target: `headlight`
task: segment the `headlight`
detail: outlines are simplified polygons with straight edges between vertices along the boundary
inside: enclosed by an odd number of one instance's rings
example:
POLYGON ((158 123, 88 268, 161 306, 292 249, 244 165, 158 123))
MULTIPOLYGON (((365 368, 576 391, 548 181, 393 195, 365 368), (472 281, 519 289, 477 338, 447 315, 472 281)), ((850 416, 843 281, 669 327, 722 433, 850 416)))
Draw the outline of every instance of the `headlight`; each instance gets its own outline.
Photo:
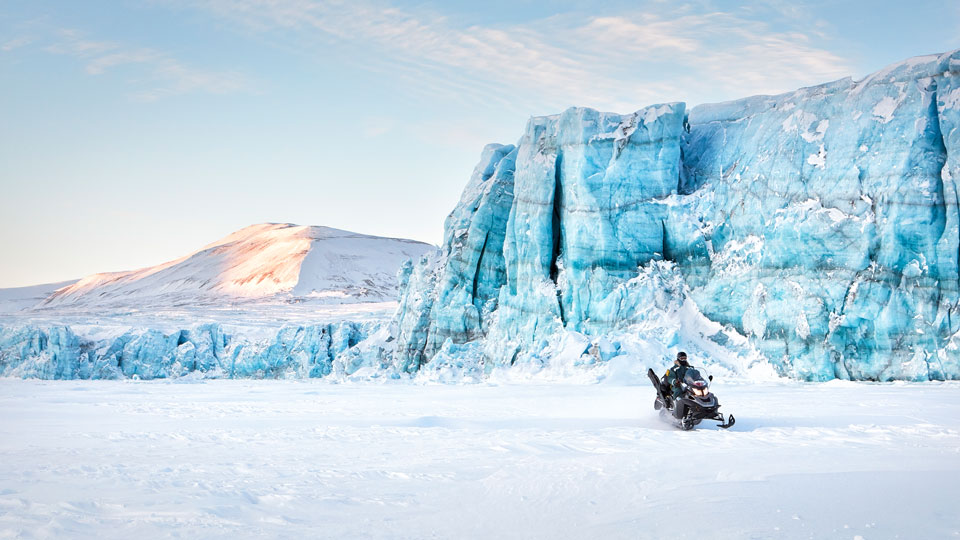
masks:
POLYGON ((703 397, 706 397, 709 393, 707 388, 699 389, 694 388, 693 392, 695 396, 703 397))

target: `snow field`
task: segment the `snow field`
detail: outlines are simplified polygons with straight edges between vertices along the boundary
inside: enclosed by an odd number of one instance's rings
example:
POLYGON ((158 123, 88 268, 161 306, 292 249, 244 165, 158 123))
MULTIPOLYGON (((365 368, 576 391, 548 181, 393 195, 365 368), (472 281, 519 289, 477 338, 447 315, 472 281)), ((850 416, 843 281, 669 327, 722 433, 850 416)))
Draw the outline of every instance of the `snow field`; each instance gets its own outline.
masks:
POLYGON ((332 384, 320 381, 95 382, 0 379, 0 538, 908 538, 960 537, 960 384, 766 383, 716 383, 723 412, 737 415, 737 426, 726 432, 706 423, 693 432, 680 432, 661 422, 652 410, 653 390, 649 386, 332 384))

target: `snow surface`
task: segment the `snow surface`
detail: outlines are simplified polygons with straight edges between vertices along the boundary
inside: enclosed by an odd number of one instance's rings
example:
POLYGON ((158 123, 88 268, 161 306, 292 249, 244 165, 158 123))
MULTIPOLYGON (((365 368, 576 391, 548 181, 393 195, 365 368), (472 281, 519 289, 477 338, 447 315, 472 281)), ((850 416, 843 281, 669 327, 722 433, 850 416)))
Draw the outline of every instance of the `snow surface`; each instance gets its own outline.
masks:
POLYGON ((329 323, 348 321, 387 322, 398 307, 396 301, 327 304, 312 302, 294 302, 226 303, 222 305, 149 307, 141 308, 135 305, 89 310, 76 309, 28 310, 15 313, 0 313, 0 327, 27 326, 46 327, 66 324, 86 339, 96 340, 117 336, 131 330, 156 330, 168 333, 205 324, 221 324, 229 330, 252 335, 270 335, 283 326, 329 323))
POLYGON ((218 381, 197 384, 4 380, 0 385, 0 538, 711 538, 950 538, 960 535, 957 491, 960 469, 960 385, 953 383, 714 383, 725 412, 736 414, 738 422, 729 432, 705 425, 692 432, 680 432, 660 422, 652 411, 653 391, 649 386, 570 385, 339 385, 283 381, 218 381))

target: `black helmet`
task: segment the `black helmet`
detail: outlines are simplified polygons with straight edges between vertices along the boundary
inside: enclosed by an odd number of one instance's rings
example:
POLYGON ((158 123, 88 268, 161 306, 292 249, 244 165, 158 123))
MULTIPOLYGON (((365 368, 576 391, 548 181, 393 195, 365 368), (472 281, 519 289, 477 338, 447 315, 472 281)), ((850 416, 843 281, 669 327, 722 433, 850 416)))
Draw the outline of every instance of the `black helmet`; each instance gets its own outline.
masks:
POLYGON ((676 361, 679 363, 684 366, 689 366, 686 353, 683 351, 677 352, 676 361))

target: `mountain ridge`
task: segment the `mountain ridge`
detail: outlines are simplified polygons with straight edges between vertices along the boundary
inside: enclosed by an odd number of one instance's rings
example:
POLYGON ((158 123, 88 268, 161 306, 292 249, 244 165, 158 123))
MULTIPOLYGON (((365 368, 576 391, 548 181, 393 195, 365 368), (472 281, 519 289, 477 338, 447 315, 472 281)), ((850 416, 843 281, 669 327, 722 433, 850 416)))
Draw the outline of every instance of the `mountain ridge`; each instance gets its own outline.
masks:
POLYGON ((178 305, 275 301, 297 302, 306 300, 324 303, 348 303, 393 300, 396 288, 396 273, 403 261, 417 258, 435 247, 418 241, 369 235, 323 226, 298 225, 290 223, 262 223, 245 227, 182 257, 156 265, 133 270, 91 274, 57 289, 34 306, 34 310, 110 307, 121 305, 178 305))

